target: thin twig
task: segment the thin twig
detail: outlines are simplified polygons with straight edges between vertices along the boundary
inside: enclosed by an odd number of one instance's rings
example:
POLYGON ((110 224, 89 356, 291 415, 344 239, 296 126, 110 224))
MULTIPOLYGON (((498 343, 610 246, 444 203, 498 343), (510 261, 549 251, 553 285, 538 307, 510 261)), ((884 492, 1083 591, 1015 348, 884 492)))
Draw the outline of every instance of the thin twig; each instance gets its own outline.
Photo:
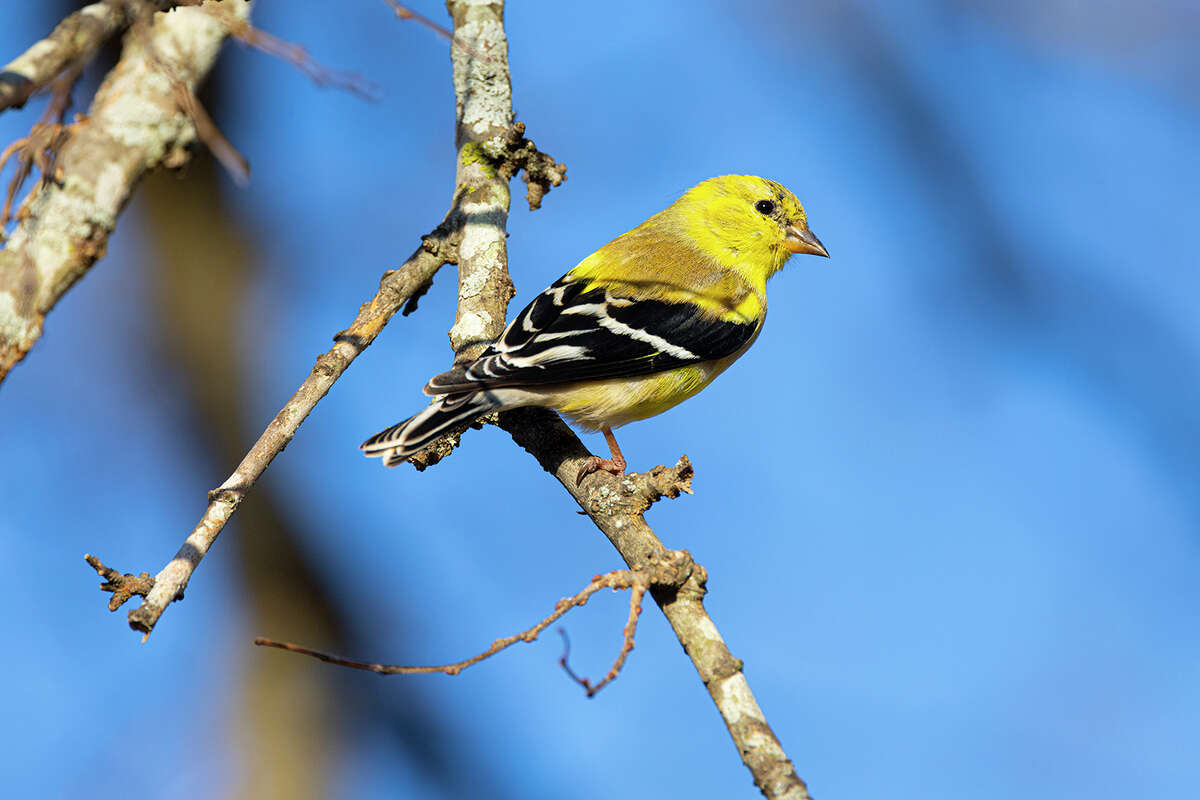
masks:
MULTIPOLYGON (((56 122, 36 122, 29 135, 15 141, 0 153, 0 172, 12 156, 16 156, 14 173, 8 184, 3 205, 0 209, 0 227, 7 224, 14 216, 23 216, 20 210, 14 214, 12 206, 16 196, 36 166, 42 176, 42 182, 57 180, 61 178, 57 165, 57 153, 67 140, 69 127, 56 122)), ((36 197, 36 186, 21 205, 25 209, 36 197)))
MULTIPOLYGON (((72 91, 82 72, 83 61, 77 59, 53 82, 51 87, 52 99, 28 136, 17 140, 0 153, 0 173, 12 155, 17 155, 14 173, 9 183, 3 206, 0 210, 0 229, 13 218, 12 203, 35 166, 42 176, 42 182, 61 179, 57 165, 57 153, 69 136, 70 126, 62 124, 65 116, 70 107, 72 91)), ((36 198, 36 187, 26 198, 16 216, 21 216, 23 210, 36 198)), ((4 238, 0 232, 0 242, 4 238)))
POLYGON ((384 0, 393 10, 396 16, 401 19, 414 21, 426 27, 447 39, 453 41, 455 36, 452 31, 445 27, 400 3, 395 0, 384 0))
MULTIPOLYGON (((183 591, 195 570, 250 489, 272 461, 293 438, 299 426, 359 354, 368 347, 393 315, 428 287, 438 269, 445 263, 458 263, 465 236, 485 197, 470 175, 456 187, 454 204, 441 224, 424 238, 421 245, 401 268, 386 273, 374 298, 360 308, 359 314, 350 327, 335 336, 335 346, 319 358, 307 378, 224 483, 210 492, 206 512, 173 558, 155 577, 155 586, 139 607, 129 613, 129 626, 148 635, 169 604, 183 591)), ((520 127, 514 136, 507 130, 499 137, 501 142, 511 142, 515 152, 471 166, 488 182, 499 172, 511 175, 529 165, 556 163, 552 159, 537 152, 520 127)))
POLYGON ((341 89, 373 102, 378 100, 379 87, 363 76, 355 72, 328 68, 316 61, 303 46, 287 41, 256 27, 246 19, 235 16, 222 6, 215 6, 208 10, 210 14, 224 24, 229 34, 247 45, 267 54, 292 64, 319 86, 341 89))
MULTIPOLYGON (((317 62, 304 47, 279 38, 254 26, 246 18, 237 16, 226 7, 219 5, 202 6, 204 10, 221 23, 230 35, 249 46, 294 65, 319 86, 342 89, 369 101, 377 101, 378 87, 357 73, 330 69, 317 62)), ((239 186, 247 186, 250 178, 250 164, 222 132, 190 87, 172 75, 173 90, 177 104, 186 113, 196 129, 197 138, 204 143, 239 186)), ((163 71, 170 75, 169 67, 159 64, 163 71)))
POLYGON ((80 59, 75 61, 54 80, 50 89, 52 98, 43 113, 41 120, 42 124, 62 124, 68 111, 72 104, 72 93, 82 74, 86 62, 80 59))
POLYGON ((336 335, 334 347, 318 358, 309 375, 272 421, 234 471, 221 486, 209 493, 209 503, 201 519, 175 556, 155 577, 155 586, 140 606, 129 613, 129 625, 148 636, 168 605, 178 599, 196 568, 248 492, 273 460, 289 443, 302 423, 337 380, 377 335, 413 292, 427 281, 446 261, 446 254, 456 246, 459 232, 445 222, 428 236, 425 241, 399 269, 386 273, 374 298, 363 305, 350 327, 336 335))
POLYGON ((587 697, 592 698, 604 687, 617 677, 634 646, 638 619, 642 610, 642 599, 651 586, 642 573, 632 572, 637 578, 631 587, 630 608, 627 622, 623 630, 623 644, 610 670, 599 683, 593 684, 589 678, 578 676, 569 665, 569 639, 564 628, 560 629, 564 642, 564 651, 558 662, 568 675, 585 690, 587 697))
POLYGON ((105 581, 100 587, 102 591, 112 592, 113 596, 109 602, 109 610, 113 612, 131 597, 136 595, 145 596, 153 588, 154 580, 148 573, 144 572, 136 576, 130 573, 123 574, 105 565, 97 558, 89 554, 85 554, 84 559, 105 581))
POLYGON ((183 82, 173 79, 172 86, 175 99, 181 110, 186 114, 196 130, 196 136, 209 150, 232 178, 238 186, 244 187, 248 185, 250 178, 250 164, 221 131, 197 97, 194 91, 183 82))
MULTIPOLYGON (((647 575, 629 570, 616 570, 596 577, 583 589, 574 595, 558 601, 553 612, 533 626, 521 632, 496 640, 484 651, 464 660, 444 665, 408 666, 363 662, 334 655, 290 643, 259 637, 254 640, 255 645, 275 648, 309 656, 331 664, 388 675, 440 674, 455 675, 519 642, 533 642, 548 627, 572 609, 585 605, 591 596, 606 587, 613 590, 632 589, 638 605, 650 583, 647 575)), ((600 684, 593 688, 588 684, 583 684, 590 696, 615 677, 632 646, 632 638, 633 630, 626 626, 626 642, 612 670, 600 684)), ((631 617, 635 615, 631 608, 631 617)))

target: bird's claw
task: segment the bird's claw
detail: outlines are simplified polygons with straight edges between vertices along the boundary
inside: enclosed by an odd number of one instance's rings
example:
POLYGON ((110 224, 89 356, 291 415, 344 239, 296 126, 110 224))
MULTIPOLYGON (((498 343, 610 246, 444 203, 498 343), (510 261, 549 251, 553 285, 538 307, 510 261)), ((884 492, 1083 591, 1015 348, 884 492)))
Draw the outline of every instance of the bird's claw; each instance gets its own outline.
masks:
POLYGON ((579 471, 576 480, 576 486, 578 487, 586 476, 594 472, 603 470, 618 476, 625 475, 626 464, 623 459, 619 462, 612 459, 606 459, 596 456, 592 456, 584 462, 579 471))

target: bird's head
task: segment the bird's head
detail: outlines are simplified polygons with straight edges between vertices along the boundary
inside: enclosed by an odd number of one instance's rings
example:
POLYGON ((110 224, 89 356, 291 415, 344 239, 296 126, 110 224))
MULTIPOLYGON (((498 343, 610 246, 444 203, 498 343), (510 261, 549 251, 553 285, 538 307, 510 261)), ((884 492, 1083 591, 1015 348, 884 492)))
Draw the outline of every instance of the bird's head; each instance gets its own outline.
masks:
POLYGON ((763 280, 781 267, 792 254, 803 253, 828 257, 828 253, 818 238, 809 229, 805 212, 795 195, 779 183, 756 176, 728 175, 705 180, 687 192, 676 204, 689 234, 704 251, 715 254, 728 267, 752 272, 763 280))

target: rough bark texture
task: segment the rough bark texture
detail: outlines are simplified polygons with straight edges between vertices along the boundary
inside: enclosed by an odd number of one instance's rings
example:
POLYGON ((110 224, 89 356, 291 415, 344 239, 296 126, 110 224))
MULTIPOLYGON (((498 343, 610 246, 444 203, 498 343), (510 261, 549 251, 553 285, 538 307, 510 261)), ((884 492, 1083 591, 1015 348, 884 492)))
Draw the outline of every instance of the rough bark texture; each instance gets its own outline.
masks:
POLYGON ((456 173, 456 187, 461 196, 462 230, 459 265, 459 301, 454 324, 449 334, 458 361, 471 360, 505 329, 504 311, 515 290, 508 276, 505 223, 510 205, 509 179, 498 171, 483 146, 490 140, 503 141, 512 125, 512 104, 507 42, 503 26, 503 3, 475 0, 452 2, 446 4, 453 18, 455 35, 451 49, 456 107, 456 145, 459 152, 456 173))
POLYGON ((44 39, 38 42, 0 70, 0 111, 10 107, 20 108, 36 90, 46 86, 74 63, 86 60, 107 40, 129 21, 128 4, 108 0, 89 5, 68 16, 44 39))
MULTIPOLYGON (((186 158, 186 148, 195 138, 194 126, 176 104, 176 83, 193 90, 212 65, 227 32, 224 27, 201 7, 155 13, 149 31, 128 35, 121 58, 97 92, 87 118, 73 126, 71 135, 58 153, 56 180, 43 182, 24 217, 0 254, 0 382, 41 336, 46 313, 104 253, 118 217, 140 178, 149 170, 163 163, 177 165, 186 158)), ((244 18, 252 5, 246 0, 225 0, 234 12, 244 18)))

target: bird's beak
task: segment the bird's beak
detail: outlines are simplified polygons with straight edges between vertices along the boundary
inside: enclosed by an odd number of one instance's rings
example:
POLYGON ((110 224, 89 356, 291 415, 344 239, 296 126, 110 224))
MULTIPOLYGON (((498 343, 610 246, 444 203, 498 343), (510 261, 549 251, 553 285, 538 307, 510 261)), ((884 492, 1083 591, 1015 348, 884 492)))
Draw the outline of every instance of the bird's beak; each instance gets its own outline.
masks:
POLYGON ((829 257, 827 250, 816 236, 806 226, 790 225, 787 230, 784 240, 785 247, 793 253, 809 254, 829 257))

